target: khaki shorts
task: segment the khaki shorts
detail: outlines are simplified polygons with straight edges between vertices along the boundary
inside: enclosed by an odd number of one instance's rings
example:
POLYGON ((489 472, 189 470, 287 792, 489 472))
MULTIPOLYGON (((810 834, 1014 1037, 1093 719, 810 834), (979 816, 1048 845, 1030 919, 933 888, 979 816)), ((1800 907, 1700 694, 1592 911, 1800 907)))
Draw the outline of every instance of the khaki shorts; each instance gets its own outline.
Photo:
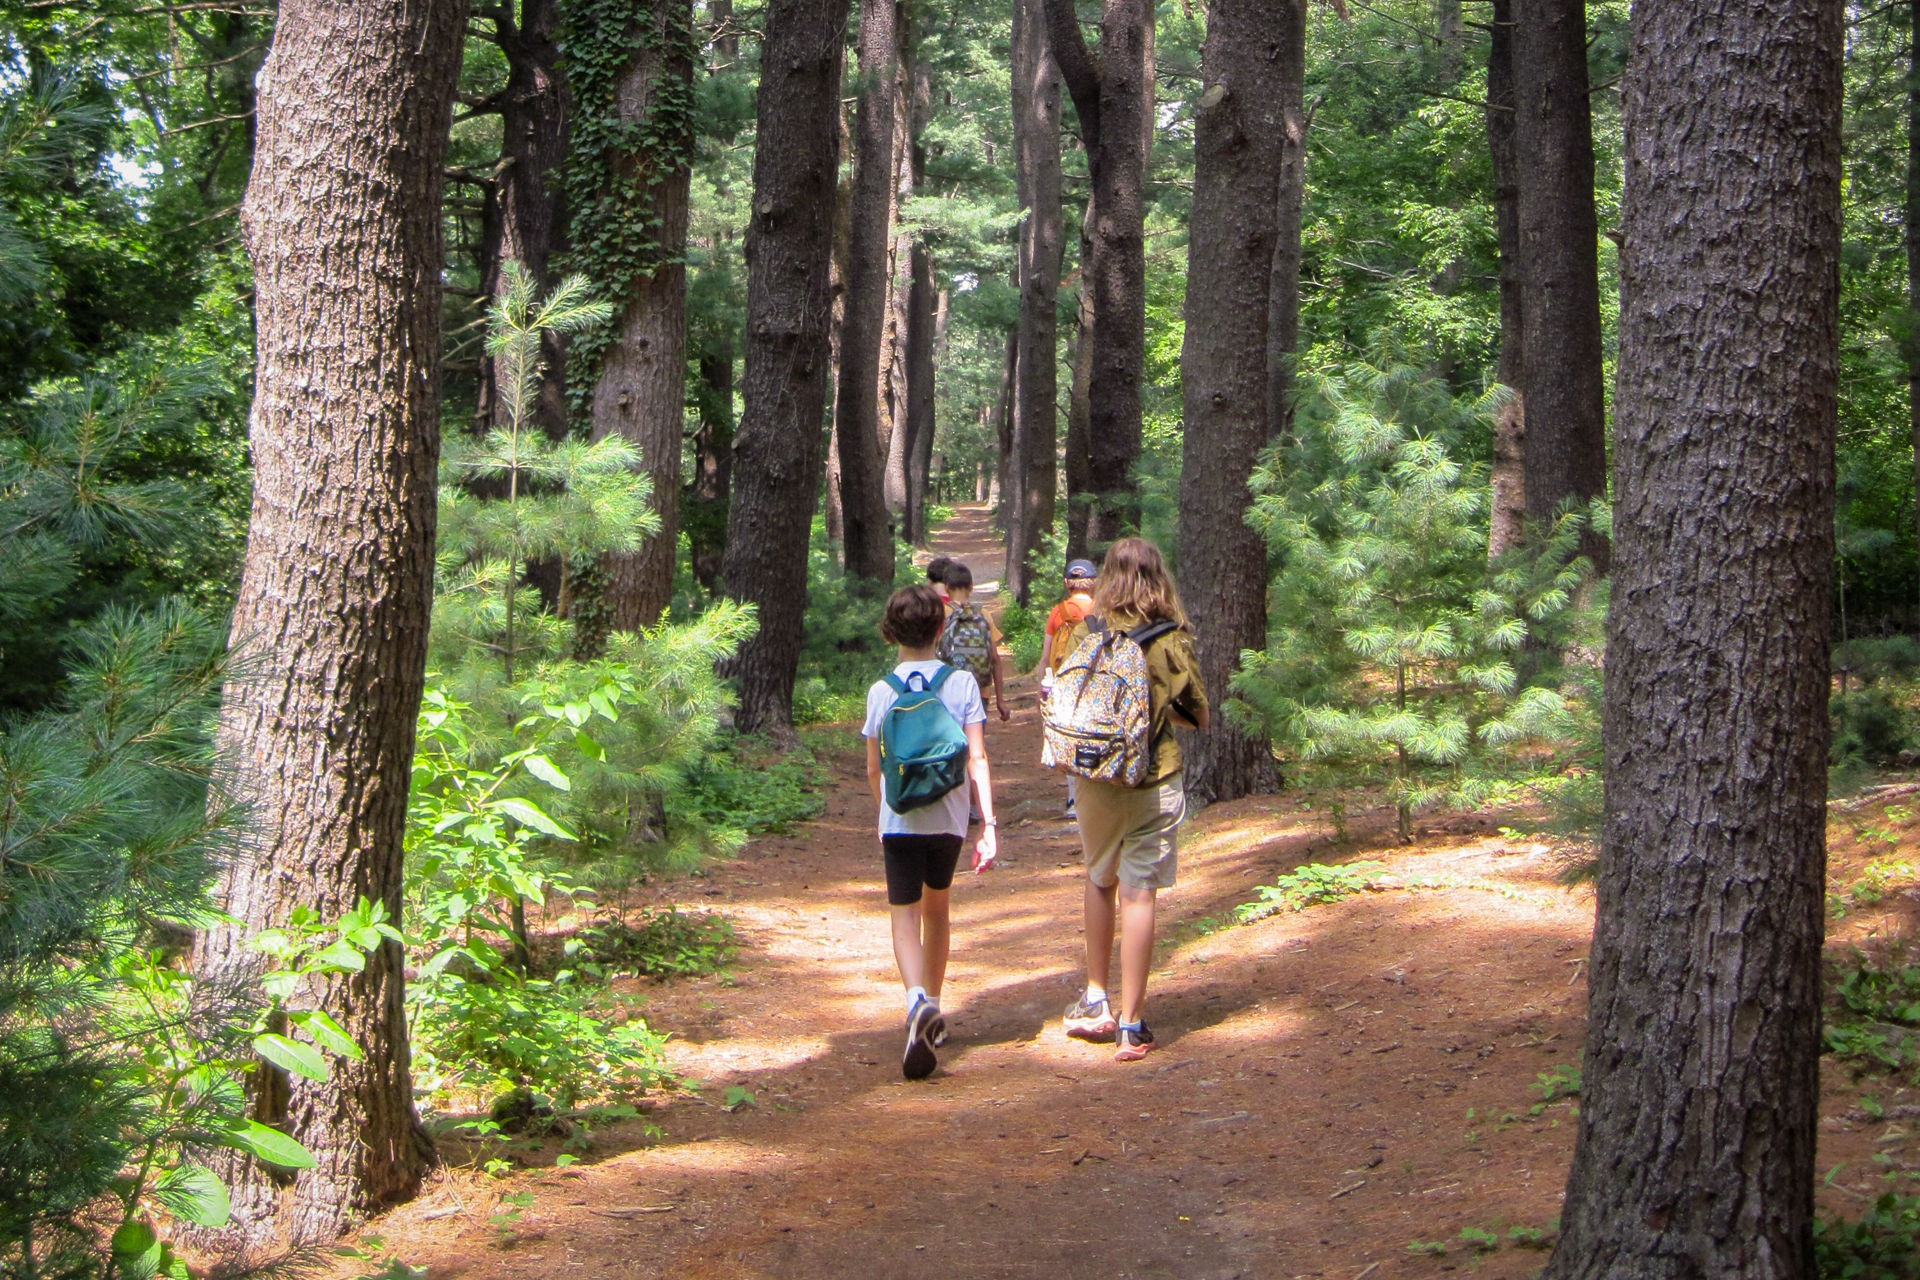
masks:
POLYGON ((1147 786, 1135 788, 1080 778, 1075 803, 1089 881, 1104 889, 1120 882, 1131 888, 1168 889, 1175 884, 1177 857, 1177 830, 1185 815, 1183 775, 1177 773, 1147 786))

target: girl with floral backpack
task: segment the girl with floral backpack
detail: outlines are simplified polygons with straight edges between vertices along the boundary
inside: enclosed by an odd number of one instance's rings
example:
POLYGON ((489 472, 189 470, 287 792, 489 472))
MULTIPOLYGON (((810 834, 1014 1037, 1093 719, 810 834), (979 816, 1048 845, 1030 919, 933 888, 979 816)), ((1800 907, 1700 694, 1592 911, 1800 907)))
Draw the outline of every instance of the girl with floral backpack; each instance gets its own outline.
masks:
POLYGON ((1108 551, 1094 585, 1093 616, 1064 639, 1072 646, 1054 681, 1046 712, 1047 740, 1054 762, 1077 776, 1077 812, 1087 873, 1084 912, 1088 981, 1085 992, 1063 1015, 1067 1035, 1088 1040, 1114 1039, 1116 1061, 1138 1060, 1155 1046, 1141 1013, 1152 955, 1157 891, 1174 886, 1177 858, 1177 831, 1186 813, 1181 756, 1172 728, 1206 729, 1211 718, 1189 624, 1160 551, 1144 538, 1124 538, 1108 551), (1107 990, 1116 924, 1120 935, 1121 975, 1117 1013, 1107 990))

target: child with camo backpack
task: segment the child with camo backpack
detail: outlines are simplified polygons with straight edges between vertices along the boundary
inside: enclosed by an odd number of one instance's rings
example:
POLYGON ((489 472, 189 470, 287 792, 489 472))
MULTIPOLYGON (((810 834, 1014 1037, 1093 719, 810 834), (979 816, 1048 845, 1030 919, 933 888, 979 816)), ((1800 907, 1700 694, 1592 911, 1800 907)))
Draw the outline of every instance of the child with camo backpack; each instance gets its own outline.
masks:
POLYGON ((971 604, 972 576, 967 564, 950 560, 944 567, 944 580, 949 600, 949 612, 937 646, 937 653, 942 660, 958 668, 970 671, 984 690, 990 678, 999 719, 1004 723, 1011 718, 1004 701, 1002 661, 1000 652, 1001 634, 997 626, 981 607, 971 604))

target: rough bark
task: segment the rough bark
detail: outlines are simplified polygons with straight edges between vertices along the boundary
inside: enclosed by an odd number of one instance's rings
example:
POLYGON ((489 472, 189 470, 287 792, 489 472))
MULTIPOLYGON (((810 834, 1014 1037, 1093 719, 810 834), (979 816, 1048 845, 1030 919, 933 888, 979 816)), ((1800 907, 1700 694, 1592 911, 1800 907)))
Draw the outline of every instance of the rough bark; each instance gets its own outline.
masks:
POLYGON ((907 498, 904 515, 906 536, 915 546, 926 542, 925 483, 935 426, 935 377, 934 348, 936 323, 932 257, 926 246, 916 243, 911 252, 911 281, 909 293, 907 344, 906 465, 907 498))
POLYGON ((1053 527, 1057 484, 1057 296, 1065 241, 1060 150, 1062 94, 1061 76, 1049 51, 1042 0, 1014 0, 1012 54, 1015 160, 1021 199, 1028 212, 1021 229, 1019 341, 1012 448, 1020 481, 1016 536, 1009 538, 1005 588, 1025 606, 1030 598, 1029 562, 1053 527))
MULTIPOLYGON (((1528 445, 1524 453, 1524 486, 1529 518, 1549 522, 1566 500, 1584 503, 1607 492, 1602 339, 1598 290, 1597 222, 1594 200, 1594 164, 1583 0, 1511 0, 1514 21, 1512 50, 1519 248, 1526 336, 1523 353, 1528 445)), ((1603 572, 1606 567, 1606 541, 1590 534, 1581 544, 1603 572)))
MULTIPOLYGON (((1909 383, 1910 429, 1914 468, 1916 532, 1920 532, 1920 38, 1912 38, 1910 54, 1908 112, 1908 167, 1907 171, 1905 245, 1907 256, 1909 295, 1909 331, 1906 350, 1909 383)), ((1911 0, 1910 31, 1920 32, 1920 0, 1911 0)))
MULTIPOLYGON (((838 421, 841 354, 846 302, 846 284, 850 247, 850 181, 842 176, 836 180, 831 267, 832 306, 829 337, 829 370, 830 422, 838 421)), ((841 474, 837 431, 830 429, 825 432, 825 484, 822 494, 822 512, 830 559, 844 570, 844 523, 841 502, 841 474)), ((852 141, 844 109, 839 116, 839 144, 843 155, 851 152, 852 141)))
POLYGON ((792 701, 805 604, 809 529, 816 504, 829 367, 830 272, 839 142, 840 55, 849 0, 768 0, 758 97, 752 219, 747 234, 748 311, 742 384, 743 414, 735 439, 732 499, 722 580, 730 597, 756 605, 760 627, 726 669, 738 685, 737 725, 744 731, 791 735, 792 701))
MULTIPOLYGON (((931 91, 926 69, 916 56, 911 7, 902 1, 897 12, 901 47, 896 96, 896 164, 887 333, 881 398, 883 439, 886 443, 885 499, 895 535, 913 542, 910 472, 914 445, 913 382, 916 270, 925 250, 920 238, 904 220, 903 213, 923 179, 925 154, 918 138, 925 125, 926 95, 931 91)), ((922 337, 930 340, 930 309, 923 321, 922 337)), ((930 308, 932 295, 927 292, 924 301, 930 308)))
MULTIPOLYGON (((497 287, 499 264, 515 260, 544 292, 552 283, 548 265, 554 253, 565 249, 565 215, 560 171, 567 155, 571 106, 557 39, 560 21, 556 0, 521 0, 518 24, 508 3, 491 10, 495 40, 507 63, 508 77, 500 102, 502 133, 501 166, 492 194, 497 203, 499 236, 487 293, 497 287)), ((568 428, 565 382, 566 345, 563 338, 548 332, 542 339, 543 372, 535 407, 535 423, 553 439, 565 438, 568 428)), ((483 380, 490 384, 490 360, 484 360, 483 380)))
POLYGON ((884 455, 878 443, 880 365, 887 301, 889 217, 893 196, 898 48, 895 0, 862 0, 859 29, 859 64, 849 222, 849 245, 835 425, 841 471, 841 499, 846 571, 864 590, 879 590, 891 583, 894 559, 884 492, 884 455))
POLYGON ((995 523, 1004 533, 1011 503, 1012 431, 1012 407, 1013 389, 1017 375, 1018 330, 1008 332, 1006 350, 997 394, 992 406, 989 427, 991 436, 996 442, 996 463, 989 500, 993 507, 995 523))
POLYGON ((1144 194, 1152 121, 1152 9, 1146 0, 1103 0, 1100 56, 1096 59, 1085 47, 1071 0, 1046 0, 1049 44, 1079 118, 1094 180, 1087 234, 1091 251, 1083 261, 1083 289, 1090 289, 1093 316, 1088 397, 1088 482, 1093 495, 1089 515, 1089 540, 1111 542, 1128 522, 1138 523, 1138 498, 1131 471, 1141 451, 1141 385, 1144 369, 1144 194))
POLYGON ((1524 292, 1521 272, 1514 77, 1512 59, 1514 0, 1491 0, 1486 127, 1493 180, 1493 197, 1499 258, 1500 342, 1496 377, 1512 394, 1495 414, 1490 493, 1489 559, 1497 559, 1523 539, 1526 515, 1524 375, 1524 292))
POLYGON ((1292 426, 1292 381, 1298 347, 1303 210, 1306 181, 1304 142, 1309 123, 1304 104, 1306 29, 1306 0, 1292 0, 1281 9, 1275 38, 1281 129, 1276 228, 1271 266, 1267 310, 1267 372, 1266 423, 1270 440, 1290 435, 1292 426))
POLYGON ((733 420, 734 344, 730 332, 711 335, 699 356, 700 379, 697 393, 699 422, 692 440, 694 454, 693 475, 682 496, 682 522, 689 541, 691 570, 707 592, 719 591, 720 573, 724 555, 730 490, 734 427, 733 420))
MULTIPOLYGON (((202 934, 194 960, 203 991, 250 988, 263 966, 245 939, 304 905, 333 920, 365 895, 400 917, 407 794, 424 669, 432 577, 439 428, 442 168, 467 14, 465 0, 428 0, 404 6, 360 0, 286 0, 260 86, 258 152, 241 219, 255 270, 256 388, 249 429, 255 479, 247 552, 233 619, 234 673, 225 691, 217 731, 219 788, 249 809, 254 826, 218 886, 217 903, 238 922, 202 934)), ((296 1136, 318 1161, 287 1183, 245 1157, 229 1165, 236 1235, 306 1242, 330 1241, 364 1215, 413 1196, 433 1151, 412 1106, 400 946, 383 943, 358 975, 315 983, 295 999, 326 1010, 365 1052, 362 1061, 332 1060, 324 1084, 261 1070, 254 1115, 296 1136)))
MULTIPOLYGON (((912 534, 915 545, 926 546, 930 536, 928 505, 932 498, 932 467, 936 420, 937 369, 944 353, 949 301, 946 289, 935 292, 931 256, 923 251, 922 264, 916 267, 915 288, 924 290, 930 302, 925 320, 927 339, 923 342, 916 336, 912 346, 913 355, 910 409, 913 420, 913 455, 910 461, 909 509, 912 517, 912 534)), ((921 316, 921 303, 916 299, 914 316, 921 316)))
POLYGON ((619 120, 645 141, 616 170, 619 180, 646 194, 635 213, 654 229, 649 264, 632 277, 616 325, 616 337, 603 356, 592 405, 592 438, 618 434, 633 444, 652 483, 652 506, 660 519, 660 531, 634 552, 606 556, 606 595, 616 629, 631 631, 653 625, 671 601, 678 534, 678 503, 685 410, 686 314, 685 259, 692 149, 692 0, 652 0, 635 8, 633 22, 652 28, 619 84, 613 108, 619 120))
MULTIPOLYGON (((1285 81, 1290 70, 1303 65, 1304 28, 1292 22, 1298 0, 1211 0, 1202 55, 1203 91, 1195 118, 1195 160, 1182 366, 1184 427, 1179 495, 1180 568, 1204 683, 1217 703, 1225 699, 1242 649, 1264 649, 1266 641, 1266 554, 1262 538, 1244 519, 1253 500, 1247 483, 1268 434, 1269 293, 1279 225, 1278 190, 1286 152, 1285 81)), ((1279 779, 1267 742, 1242 733, 1221 714, 1207 732, 1194 735, 1187 752, 1187 792, 1205 802, 1277 790, 1279 779)))
MULTIPOLYGON (((1094 322, 1091 297, 1082 275, 1077 310, 1077 328, 1072 351, 1068 418, 1062 461, 1068 504, 1066 556, 1070 559, 1088 557, 1091 518, 1088 389, 1091 383, 1093 351, 1092 333, 1094 322)), ((1088 242, 1082 235, 1082 262, 1086 262, 1088 242)))
POLYGON ((1580 1125, 1559 1242, 1549 1277, 1810 1277, 1818 1099, 1836 417, 1842 9, 1836 0, 1785 0, 1762 7, 1703 8, 1686 0, 1640 0, 1632 12, 1624 113, 1626 144, 1613 571, 1604 720, 1606 791, 1580 1125))

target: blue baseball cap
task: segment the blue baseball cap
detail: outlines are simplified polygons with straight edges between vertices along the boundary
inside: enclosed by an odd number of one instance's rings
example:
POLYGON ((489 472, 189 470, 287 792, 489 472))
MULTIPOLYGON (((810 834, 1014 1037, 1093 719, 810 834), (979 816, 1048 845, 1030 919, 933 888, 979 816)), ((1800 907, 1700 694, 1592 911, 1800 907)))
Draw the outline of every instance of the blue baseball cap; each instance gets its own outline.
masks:
POLYGON ((1097 575, 1097 570, 1091 561, 1084 559, 1075 559, 1067 562, 1065 578, 1070 579, 1094 579, 1097 575))

